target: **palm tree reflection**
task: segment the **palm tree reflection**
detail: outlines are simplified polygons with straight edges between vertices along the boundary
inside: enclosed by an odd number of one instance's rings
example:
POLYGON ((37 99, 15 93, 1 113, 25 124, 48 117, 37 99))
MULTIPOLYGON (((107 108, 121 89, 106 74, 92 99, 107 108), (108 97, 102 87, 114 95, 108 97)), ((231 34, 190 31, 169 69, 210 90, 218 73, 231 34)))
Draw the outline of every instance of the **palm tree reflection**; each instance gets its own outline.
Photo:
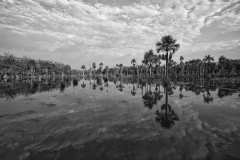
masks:
POLYGON ((84 84, 84 80, 83 78, 83 83, 81 85, 82 88, 85 88, 86 86, 85 82, 84 84))
MULTIPOLYGON (((142 97, 144 106, 150 109, 152 109, 154 105, 157 105, 157 101, 160 101, 163 96, 160 91, 160 89, 158 92, 158 88, 156 85, 155 92, 152 92, 151 89, 151 84, 148 91, 148 89, 145 90, 145 94, 142 97)), ((146 88, 148 88, 144 82, 143 84, 145 84, 146 88)), ((143 85, 142 84, 142 86, 143 89, 143 85)))
POLYGON ((123 85, 122 78, 120 78, 120 84, 118 86, 119 91, 121 91, 122 93, 124 86, 123 85))
POLYGON ((109 85, 108 82, 108 78, 105 77, 103 78, 104 82, 104 87, 107 87, 107 91, 108 93, 108 89, 109 85))
POLYGON ((135 96, 136 94, 136 89, 134 85, 134 80, 133 83, 133 87, 131 91, 132 96, 135 96))
POLYGON ((172 87, 167 83, 164 84, 165 90, 165 94, 166 98, 165 105, 164 103, 161 107, 161 111, 159 110, 158 109, 155 113, 156 117, 155 116, 155 121, 160 124, 162 128, 169 129, 173 126, 175 125, 175 121, 178 121, 179 119, 178 115, 175 112, 168 103, 168 95, 172 93, 170 92, 172 87))
POLYGON ((183 89, 183 85, 180 85, 179 90, 180 91, 179 98, 182 99, 183 97, 182 91, 183 89))
POLYGON ((92 85, 93 90, 96 90, 97 86, 95 82, 95 78, 94 77, 94 81, 92 85))
POLYGON ((211 95, 210 90, 209 92, 210 87, 209 89, 210 85, 210 81, 207 81, 205 86, 206 96, 204 92, 203 97, 203 101, 204 103, 208 103, 208 104, 213 101, 213 97, 211 95))
POLYGON ((62 81, 60 88, 60 92, 62 92, 63 93, 65 89, 65 85, 62 81))

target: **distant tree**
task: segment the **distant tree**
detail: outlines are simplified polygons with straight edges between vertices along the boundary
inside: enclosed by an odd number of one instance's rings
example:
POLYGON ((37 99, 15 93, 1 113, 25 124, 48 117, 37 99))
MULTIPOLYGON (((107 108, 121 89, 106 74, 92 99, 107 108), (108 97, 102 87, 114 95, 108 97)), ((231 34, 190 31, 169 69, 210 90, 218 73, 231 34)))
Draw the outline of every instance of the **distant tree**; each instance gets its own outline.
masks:
POLYGON ((31 59, 27 61, 27 66, 29 67, 31 75, 32 77, 34 75, 36 67, 36 62, 32 59, 31 59))
POLYGON ((221 74, 223 77, 224 65, 226 64, 227 58, 226 57, 222 55, 223 56, 220 56, 218 60, 219 62, 219 64, 221 68, 221 74))
POLYGON ((64 68, 64 73, 67 74, 71 74, 71 67, 69 65, 65 65, 64 68))
POLYGON ((84 77, 84 72, 86 68, 85 65, 82 65, 81 68, 83 71, 83 75, 84 77))
POLYGON ((123 66, 121 63, 120 65, 118 65, 120 69, 120 76, 122 76, 123 66))
POLYGON ((154 61, 154 55, 153 50, 150 50, 144 53, 144 61, 147 66, 148 64, 148 67, 150 71, 150 78, 151 76, 152 68, 154 61))
POLYGON ((96 63, 94 61, 92 64, 92 67, 94 71, 94 77, 95 75, 96 67, 96 63))
POLYGON ((100 61, 99 68, 102 75, 102 73, 103 63, 101 62, 100 61))
POLYGON ((135 68, 135 66, 136 60, 134 59, 132 59, 131 61, 131 65, 132 63, 135 68))
POLYGON ((7 66, 8 67, 10 67, 14 65, 15 61, 15 56, 14 55, 9 53, 10 52, 4 52, 4 59, 3 60, 7 66))
POLYGON ((183 55, 182 57, 181 55, 180 58, 181 64, 184 59, 183 55))

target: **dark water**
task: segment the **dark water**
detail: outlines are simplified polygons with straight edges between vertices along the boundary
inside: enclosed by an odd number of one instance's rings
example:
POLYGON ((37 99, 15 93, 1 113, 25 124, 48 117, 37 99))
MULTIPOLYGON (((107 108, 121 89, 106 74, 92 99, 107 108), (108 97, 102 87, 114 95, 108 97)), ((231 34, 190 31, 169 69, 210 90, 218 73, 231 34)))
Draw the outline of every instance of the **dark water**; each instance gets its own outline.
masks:
POLYGON ((92 80, 82 79, 73 83, 71 78, 63 80, 59 79, 51 79, 39 81, 30 79, 20 80, 1 80, 0 86, 0 160, 7 160, 75 160, 139 160, 180 159, 184 160, 215 159, 240 159, 240 82, 236 80, 215 80, 207 81, 199 80, 188 82, 176 82, 166 85, 160 80, 132 79, 98 79, 92 80), (166 91, 168 91, 168 107, 166 107, 166 91))

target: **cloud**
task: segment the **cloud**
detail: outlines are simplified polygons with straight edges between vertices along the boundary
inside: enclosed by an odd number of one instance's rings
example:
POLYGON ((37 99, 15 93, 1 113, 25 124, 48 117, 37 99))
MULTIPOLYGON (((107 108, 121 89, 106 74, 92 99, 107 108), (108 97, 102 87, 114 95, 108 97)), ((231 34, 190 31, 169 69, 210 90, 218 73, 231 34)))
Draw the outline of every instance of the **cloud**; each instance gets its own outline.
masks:
POLYGON ((220 28, 225 29, 225 33, 227 31, 239 31, 240 29, 240 19, 239 14, 240 8, 240 4, 237 4, 232 7, 226 10, 219 15, 214 16, 209 18, 207 22, 208 27, 209 26, 213 26, 217 28, 220 28))

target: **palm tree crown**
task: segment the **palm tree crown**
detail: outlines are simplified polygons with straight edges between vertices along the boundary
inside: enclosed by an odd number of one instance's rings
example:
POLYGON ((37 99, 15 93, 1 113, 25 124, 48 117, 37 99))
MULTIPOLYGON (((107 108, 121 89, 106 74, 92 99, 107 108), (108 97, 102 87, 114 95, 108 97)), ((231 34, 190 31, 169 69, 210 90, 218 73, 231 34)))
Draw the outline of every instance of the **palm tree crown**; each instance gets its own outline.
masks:
POLYGON ((96 63, 94 61, 92 64, 92 68, 95 69, 96 69, 96 63))
POLYGON ((84 70, 86 69, 85 65, 82 65, 81 69, 84 70))
POLYGON ((209 62, 214 61, 214 58, 209 55, 206 55, 203 60, 205 62, 211 63, 209 62))
POLYGON ((168 60, 172 58, 173 54, 180 48, 180 44, 177 44, 176 38, 175 40, 171 35, 166 35, 168 36, 163 36, 161 39, 161 41, 158 41, 156 44, 157 49, 157 53, 159 53, 161 51, 166 53, 166 56, 168 52, 169 53, 169 57, 164 57, 168 59, 168 60))
POLYGON ((153 50, 150 50, 144 53, 144 62, 145 64, 150 66, 151 68, 153 61, 154 63, 154 55, 153 50))
POLYGON ((184 58, 183 56, 180 56, 180 60, 181 62, 185 59, 184 58))
POLYGON ((136 62, 136 61, 137 60, 133 59, 131 61, 131 65, 132 63, 134 67, 136 62))

